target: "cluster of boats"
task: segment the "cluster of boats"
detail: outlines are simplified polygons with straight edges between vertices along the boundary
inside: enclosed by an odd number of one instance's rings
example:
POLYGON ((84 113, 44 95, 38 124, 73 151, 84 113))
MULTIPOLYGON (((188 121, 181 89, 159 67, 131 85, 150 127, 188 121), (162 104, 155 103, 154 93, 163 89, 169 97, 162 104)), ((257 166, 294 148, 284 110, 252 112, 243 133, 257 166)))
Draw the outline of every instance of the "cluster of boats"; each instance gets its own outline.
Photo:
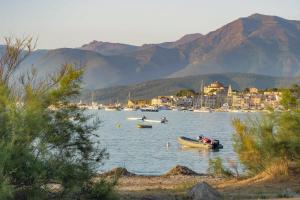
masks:
MULTIPOLYGON (((104 107, 104 110, 107 111, 119 111, 123 110, 126 111, 135 111, 139 110, 143 112, 158 112, 160 109, 157 107, 144 107, 137 109, 139 108, 128 107, 124 107, 124 108, 117 106, 108 106, 104 107)), ((100 109, 102 108, 97 108, 100 109)))
POLYGON ((207 113, 218 112, 233 112, 237 113, 246 112, 256 112, 260 110, 251 110, 231 109, 221 109, 223 108, 217 109, 212 109, 208 107, 195 108, 179 107, 159 107, 153 106, 137 108, 131 107, 111 106, 102 106, 104 107, 96 106, 87 106, 84 108, 91 109, 95 109, 109 111, 136 111, 140 110, 142 112, 158 112, 162 110, 180 111, 187 112, 207 113))
MULTIPOLYGON (((218 149, 222 149, 223 147, 219 140, 213 139, 208 138, 201 135, 196 139, 194 139, 183 136, 178 137, 178 143, 185 147, 193 148, 210 149, 216 150, 218 149)), ((168 122, 167 118, 166 117, 162 117, 161 120, 157 120, 149 119, 145 116, 143 116, 139 118, 137 117, 130 117, 126 119, 130 120, 134 120, 151 123, 162 123, 164 124, 168 122)), ((150 124, 138 123, 137 126, 137 128, 152 128, 152 125, 150 124)))

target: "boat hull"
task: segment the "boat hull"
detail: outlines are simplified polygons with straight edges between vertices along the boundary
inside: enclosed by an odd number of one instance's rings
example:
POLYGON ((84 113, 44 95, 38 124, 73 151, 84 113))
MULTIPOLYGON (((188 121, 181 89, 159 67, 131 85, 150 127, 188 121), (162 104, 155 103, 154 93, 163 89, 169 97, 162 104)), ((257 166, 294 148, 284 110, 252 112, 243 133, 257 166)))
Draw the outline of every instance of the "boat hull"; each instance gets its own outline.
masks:
POLYGON ((137 124, 137 128, 152 128, 152 125, 151 125, 137 124))
POLYGON ((125 108, 122 110, 127 111, 137 111, 137 109, 133 108, 125 108))
POLYGON ((120 108, 112 107, 107 107, 106 106, 105 111, 121 111, 121 109, 120 108))
POLYGON ((141 110, 139 111, 144 112, 157 112, 160 110, 158 108, 154 107, 144 107, 139 109, 141 110))
POLYGON ((215 145, 208 143, 204 143, 200 141, 188 138, 182 136, 178 138, 178 141, 181 145, 192 148, 196 148, 211 149, 219 149, 223 147, 220 143, 218 146, 215 146, 215 145))
POLYGON ((213 147, 213 145, 206 143, 199 142, 199 141, 184 137, 179 137, 178 140, 179 143, 184 146, 193 148, 197 148, 212 149, 213 147))

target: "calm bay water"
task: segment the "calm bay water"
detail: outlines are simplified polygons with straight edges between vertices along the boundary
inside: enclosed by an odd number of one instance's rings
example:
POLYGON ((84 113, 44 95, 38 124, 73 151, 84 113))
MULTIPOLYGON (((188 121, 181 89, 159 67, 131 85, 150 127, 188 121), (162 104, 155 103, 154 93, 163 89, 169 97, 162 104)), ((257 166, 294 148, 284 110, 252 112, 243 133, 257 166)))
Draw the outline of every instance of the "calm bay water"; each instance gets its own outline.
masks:
POLYGON ((138 174, 151 175, 159 175, 164 173, 176 165, 184 165, 195 171, 202 173, 206 173, 208 166, 208 162, 209 158, 214 158, 220 156, 225 161, 229 159, 234 160, 238 159, 232 148, 232 137, 233 129, 231 125, 231 120, 236 117, 243 119, 250 115, 245 113, 200 113, 172 111, 161 111, 157 113, 143 113, 139 111, 127 112, 129 111, 117 111, 89 110, 102 120, 101 127, 97 130, 96 134, 100 136, 102 147, 106 148, 110 156, 101 167, 99 171, 106 171, 116 167, 125 167, 130 171, 138 174), (219 139, 224 148, 219 151, 215 152, 207 150, 191 149, 184 149, 177 143, 177 137, 184 136, 195 138, 201 134, 212 138, 219 139), (159 119, 165 115, 169 121, 168 124, 152 123, 153 129, 140 129, 136 128, 136 124, 140 122, 127 120, 128 117, 140 117, 145 114, 148 119, 159 119))

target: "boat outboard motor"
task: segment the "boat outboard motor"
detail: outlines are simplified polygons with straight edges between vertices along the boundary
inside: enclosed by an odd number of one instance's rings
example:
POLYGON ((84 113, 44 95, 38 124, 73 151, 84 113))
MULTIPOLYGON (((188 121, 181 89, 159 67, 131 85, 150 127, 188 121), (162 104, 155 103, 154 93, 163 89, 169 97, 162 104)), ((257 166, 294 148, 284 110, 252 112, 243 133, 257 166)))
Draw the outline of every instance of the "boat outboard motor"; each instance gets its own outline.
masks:
POLYGON ((213 148, 213 149, 218 148, 222 148, 224 147, 220 144, 219 140, 214 139, 212 142, 213 148))

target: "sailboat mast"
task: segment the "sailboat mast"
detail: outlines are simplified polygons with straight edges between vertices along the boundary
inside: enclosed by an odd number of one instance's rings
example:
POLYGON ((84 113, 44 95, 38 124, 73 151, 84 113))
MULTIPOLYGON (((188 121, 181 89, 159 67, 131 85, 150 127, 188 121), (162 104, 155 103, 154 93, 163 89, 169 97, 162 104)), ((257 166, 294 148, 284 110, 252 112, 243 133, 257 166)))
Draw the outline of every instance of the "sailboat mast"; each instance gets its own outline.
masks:
POLYGON ((129 91, 128 96, 128 100, 131 100, 131 93, 129 91))
POLYGON ((201 92, 200 105, 201 109, 203 106, 203 79, 201 82, 201 92))
POLYGON ((94 101, 94 92, 93 90, 91 97, 92 103, 91 101, 92 105, 94 101))

